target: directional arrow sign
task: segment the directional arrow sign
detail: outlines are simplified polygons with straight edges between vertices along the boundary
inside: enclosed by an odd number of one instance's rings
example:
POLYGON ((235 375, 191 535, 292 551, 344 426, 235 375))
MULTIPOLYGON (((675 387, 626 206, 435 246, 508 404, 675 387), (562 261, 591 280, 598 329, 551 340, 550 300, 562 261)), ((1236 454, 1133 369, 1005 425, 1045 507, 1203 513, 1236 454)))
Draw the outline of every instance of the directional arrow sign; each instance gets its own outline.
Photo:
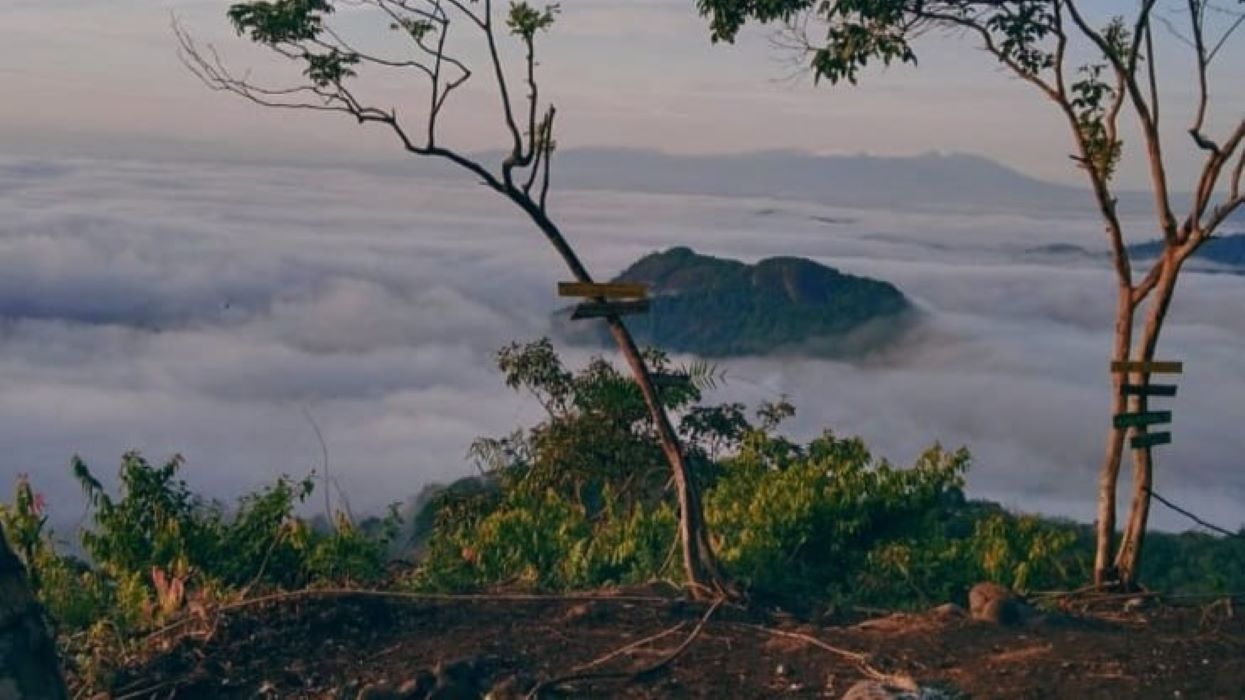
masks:
POLYGON ((644 284, 630 283, 597 283, 559 282, 558 287, 559 296, 570 297, 611 298, 643 298, 647 296, 648 287, 644 284))
POLYGON ((1177 387, 1174 385, 1143 385, 1123 384, 1121 388, 1122 394, 1126 396, 1153 396, 1172 397, 1177 395, 1177 387))
POLYGON ((1128 361, 1115 361, 1111 363, 1111 373, 1119 373, 1128 372, 1180 374, 1183 370, 1183 363, 1175 361, 1156 361, 1150 362, 1128 361))
POLYGON ((1161 433, 1153 433, 1135 436, 1130 441, 1131 447, 1137 449, 1159 445, 1170 444, 1172 440, 1171 433, 1167 432, 1161 433))
POLYGON ((1121 429, 1132 427, 1144 427, 1150 425, 1166 423, 1170 423, 1172 418, 1172 413, 1169 411, 1156 411, 1158 412, 1136 413, 1131 413, 1121 414, 1114 416, 1114 428, 1121 429))
POLYGON ((575 320, 619 316, 627 314, 646 313, 649 308, 649 300, 637 300, 633 301, 595 303, 584 303, 576 306, 571 318, 575 320))

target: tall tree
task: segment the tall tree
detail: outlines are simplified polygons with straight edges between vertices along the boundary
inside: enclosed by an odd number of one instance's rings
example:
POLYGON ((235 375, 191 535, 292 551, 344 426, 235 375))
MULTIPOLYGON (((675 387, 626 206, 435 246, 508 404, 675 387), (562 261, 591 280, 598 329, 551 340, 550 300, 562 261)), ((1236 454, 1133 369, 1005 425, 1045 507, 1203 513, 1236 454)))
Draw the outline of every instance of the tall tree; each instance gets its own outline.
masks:
MULTIPOLYGON (((518 207, 539 230, 578 282, 592 282, 592 276, 548 211, 548 198, 555 147, 555 107, 540 99, 536 53, 538 36, 553 25, 558 8, 555 4, 538 9, 525 2, 511 2, 506 11, 495 11, 492 0, 257 0, 231 5, 227 14, 236 32, 302 68, 302 83, 270 88, 230 71, 212 47, 200 48, 184 29, 175 24, 182 60, 210 89, 228 92, 267 107, 342 113, 362 124, 376 125, 389 131, 404 151, 412 155, 446 160, 475 175, 484 186, 518 207), (498 97, 499 119, 508 138, 505 155, 496 167, 442 141, 441 128, 451 96, 475 76, 464 40, 473 39, 484 66, 481 71, 498 97), (426 100, 414 119, 364 98, 363 71, 399 71, 422 80, 427 88, 426 100), (373 40, 367 48, 333 20, 338 4, 369 10, 377 22, 372 29, 391 30, 397 41, 373 40), (522 57, 513 76, 506 60, 505 33, 516 43, 522 57), (515 97, 516 85, 527 92, 515 97)), ((733 592, 714 555, 706 531, 699 492, 676 433, 658 395, 636 343, 621 318, 611 314, 605 321, 641 390, 672 472, 679 505, 683 564, 688 585, 697 596, 717 596, 733 592)))
POLYGON ((32 590, 22 563, 12 550, 0 525, 0 698, 16 700, 57 700, 68 696, 59 670, 57 650, 46 626, 42 610, 32 590))
MULTIPOLYGON (((700 11, 710 17, 713 40, 732 40, 748 20, 785 23, 818 80, 855 83, 869 61, 916 63, 913 38, 931 29, 948 29, 977 43, 989 56, 1055 106, 1068 127, 1074 146, 1073 158, 1084 173, 1109 241, 1116 282, 1116 309, 1111 360, 1153 361, 1182 266, 1245 202, 1241 186, 1245 155, 1245 115, 1229 111, 1211 117, 1213 76, 1239 86, 1239 65, 1225 75, 1212 73, 1212 65, 1245 18, 1238 8, 1245 0, 1173 0, 1160 8, 1157 0, 1139 0, 1130 16, 1114 16, 1101 24, 1085 11, 1090 6, 1100 13, 1101 3, 1073 0, 698 0, 700 11), (1136 120, 1140 154, 1147 166, 1154 211, 1153 227, 1141 228, 1162 241, 1161 254, 1148 271, 1136 277, 1112 180, 1124 150, 1119 121, 1125 112, 1136 120), (1201 165, 1187 188, 1191 195, 1186 209, 1178 210, 1168 167, 1171 155, 1183 146, 1201 165), (1190 93, 1192 104, 1181 105, 1193 114, 1184 137, 1177 142, 1162 136, 1161 115, 1190 93), (1158 63, 1173 64, 1185 51, 1191 73, 1175 90, 1162 91, 1158 63), (1157 22, 1174 35, 1160 54, 1155 37, 1157 22), (1210 133, 1209 123, 1228 124, 1219 137, 1210 133), (814 38, 810 28, 825 30, 814 38)), ((1099 476, 1095 584, 1130 589, 1136 587, 1150 506, 1154 459, 1150 446, 1133 449, 1133 488, 1130 511, 1114 558, 1118 480, 1126 438, 1140 433, 1138 428, 1119 429, 1110 424, 1099 476)), ((1149 385, 1148 373, 1112 374, 1111 415, 1147 411, 1146 395, 1125 396, 1122 385, 1149 385)))

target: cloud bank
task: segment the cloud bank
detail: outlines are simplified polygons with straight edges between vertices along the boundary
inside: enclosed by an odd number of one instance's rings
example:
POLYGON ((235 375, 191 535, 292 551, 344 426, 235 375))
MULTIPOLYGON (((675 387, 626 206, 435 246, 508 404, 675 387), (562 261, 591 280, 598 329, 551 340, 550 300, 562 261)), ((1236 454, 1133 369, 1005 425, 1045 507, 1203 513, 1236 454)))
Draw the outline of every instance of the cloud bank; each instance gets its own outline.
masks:
MULTIPOLYGON (((504 388, 491 360, 498 346, 546 334, 562 267, 535 231, 515 212, 471 183, 342 169, 72 160, 0 159, 0 484, 28 471, 61 509, 72 512, 79 501, 66 466, 75 451, 102 472, 111 473, 122 451, 139 448, 154 459, 181 452, 192 484, 228 498, 284 472, 302 474, 320 464, 319 444, 302 411, 311 411, 328 441, 332 469, 356 510, 371 510, 414 493, 425 483, 467 474, 466 447, 476 435, 502 433, 538 417, 536 405, 504 388)), ((791 358, 749 358, 724 362, 728 383, 711 398, 754 402, 786 393, 801 410, 790 429, 805 438, 825 428, 865 437, 878 454, 904 465, 934 441, 970 447, 976 457, 969 490, 1019 508, 1092 519, 1096 472, 1107 416, 1106 332, 1112 315, 1111 274, 1091 261, 1071 264, 1023 256, 1024 248, 1062 242, 1098 247, 1099 228, 1093 220, 1032 218, 1022 214, 901 214, 759 199, 604 192, 559 193, 553 209, 596 273, 610 276, 644 253, 678 244, 751 261, 776 254, 806 255, 841 269, 893 281, 927 310, 929 321, 903 345, 853 363, 791 358)), ((1245 276, 1189 274, 1183 279, 1161 354, 1187 363, 1174 409, 1175 444, 1159 453, 1158 491, 1227 527, 1241 526, 1245 479, 1237 456, 1245 452, 1245 354, 1245 276)), ((1158 525, 1184 528, 1182 520, 1156 508, 1158 525)), ((572 363, 586 360, 584 351, 566 350, 572 363)))

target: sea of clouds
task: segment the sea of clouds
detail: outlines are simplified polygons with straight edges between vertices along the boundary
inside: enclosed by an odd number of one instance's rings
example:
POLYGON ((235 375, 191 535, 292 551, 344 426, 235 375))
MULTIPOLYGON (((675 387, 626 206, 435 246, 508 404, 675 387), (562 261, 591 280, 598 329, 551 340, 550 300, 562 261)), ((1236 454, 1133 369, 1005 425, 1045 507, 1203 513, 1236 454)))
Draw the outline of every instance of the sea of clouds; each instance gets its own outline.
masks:
MULTIPOLYGON (((180 452, 190 483, 226 500, 284 473, 302 475, 321 466, 321 450, 308 414, 324 432, 332 472, 357 513, 405 499, 427 483, 469 474, 466 448, 475 436, 503 433, 539 418, 533 401, 504 387, 492 361, 499 346, 548 334, 555 282, 566 277, 558 259, 520 213, 470 181, 327 167, 0 158, 0 485, 28 472, 58 511, 78 513, 82 503, 67 466, 74 453, 110 476, 123 452, 136 448, 155 461, 180 452)), ((879 455, 904 465, 934 442, 973 450, 970 492, 1014 507, 1091 520, 1109 401, 1106 361, 1114 302, 1111 273, 1095 260, 1032 255, 1026 249, 1058 242, 1101 248, 1098 223, 1065 217, 852 211, 795 202, 610 192, 558 192, 551 209, 592 269, 605 278, 645 253, 676 245, 752 261, 770 255, 805 255, 847 271, 897 283, 926 311, 925 321, 903 344, 850 363, 788 357, 725 360, 726 384, 709 398, 754 403, 787 394, 800 410, 788 430, 804 439, 824 429, 863 436, 879 455)), ((1157 491, 1232 529, 1245 521, 1245 351, 1245 275, 1186 274, 1159 354, 1187 363, 1173 408, 1175 442, 1158 453, 1157 491)), ((1183 529, 1188 523, 1159 508, 1157 525, 1183 529)), ((583 362, 588 351, 565 349, 569 363, 583 362)))

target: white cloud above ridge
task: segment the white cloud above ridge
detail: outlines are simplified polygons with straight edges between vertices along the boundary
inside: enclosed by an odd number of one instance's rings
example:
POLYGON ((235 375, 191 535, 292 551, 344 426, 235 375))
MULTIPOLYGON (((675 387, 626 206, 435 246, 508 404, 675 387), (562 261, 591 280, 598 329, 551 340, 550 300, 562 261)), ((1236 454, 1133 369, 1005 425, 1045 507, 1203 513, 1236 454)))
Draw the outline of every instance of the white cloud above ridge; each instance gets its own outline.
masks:
MULTIPOLYGON (((153 459, 178 450, 187 455, 191 480, 216 493, 235 493, 284 471, 301 473, 319 463, 318 446, 300 411, 308 405, 329 439, 333 467, 359 509, 415 492, 424 481, 467 473, 464 451, 473 436, 506 431, 537 416, 530 401, 503 388, 491 356, 502 343, 544 334, 562 268, 537 233, 512 211, 472 184, 390 177, 345 170, 128 163, 9 161, 0 167, 0 389, 0 484, 27 470, 59 501, 78 502, 64 465, 76 450, 108 473, 123 450, 140 447, 153 459)), ((801 410, 792 429, 805 437, 825 427, 864 435, 877 452, 903 465, 936 439, 975 451, 972 492, 1014 504, 1089 518, 1104 415, 1111 274, 1094 265, 1062 266, 1015 260, 1018 247, 1071 240, 1095 248, 1099 232, 1094 222, 1058 222, 1048 236, 1034 237, 1051 223, 1018 217, 935 216, 834 210, 799 203, 586 192, 558 194, 554 210, 595 270, 609 275, 642 253, 676 244, 747 259, 779 254, 809 255, 852 272, 890 279, 929 308, 931 320, 911 344, 857 365, 811 360, 730 359, 721 398, 754 401, 787 392, 801 410), (814 214, 855 222, 829 226, 814 214)), ((1227 461, 1245 448, 1237 423, 1245 416, 1245 363, 1237 350, 1245 338, 1245 321, 1227 301, 1245 293, 1245 277, 1191 274, 1183 280, 1164 347, 1189 365, 1174 403, 1176 444, 1160 453, 1159 485, 1232 528, 1245 500, 1245 478, 1227 461)), ((1167 527, 1185 524, 1156 511, 1167 527)))

